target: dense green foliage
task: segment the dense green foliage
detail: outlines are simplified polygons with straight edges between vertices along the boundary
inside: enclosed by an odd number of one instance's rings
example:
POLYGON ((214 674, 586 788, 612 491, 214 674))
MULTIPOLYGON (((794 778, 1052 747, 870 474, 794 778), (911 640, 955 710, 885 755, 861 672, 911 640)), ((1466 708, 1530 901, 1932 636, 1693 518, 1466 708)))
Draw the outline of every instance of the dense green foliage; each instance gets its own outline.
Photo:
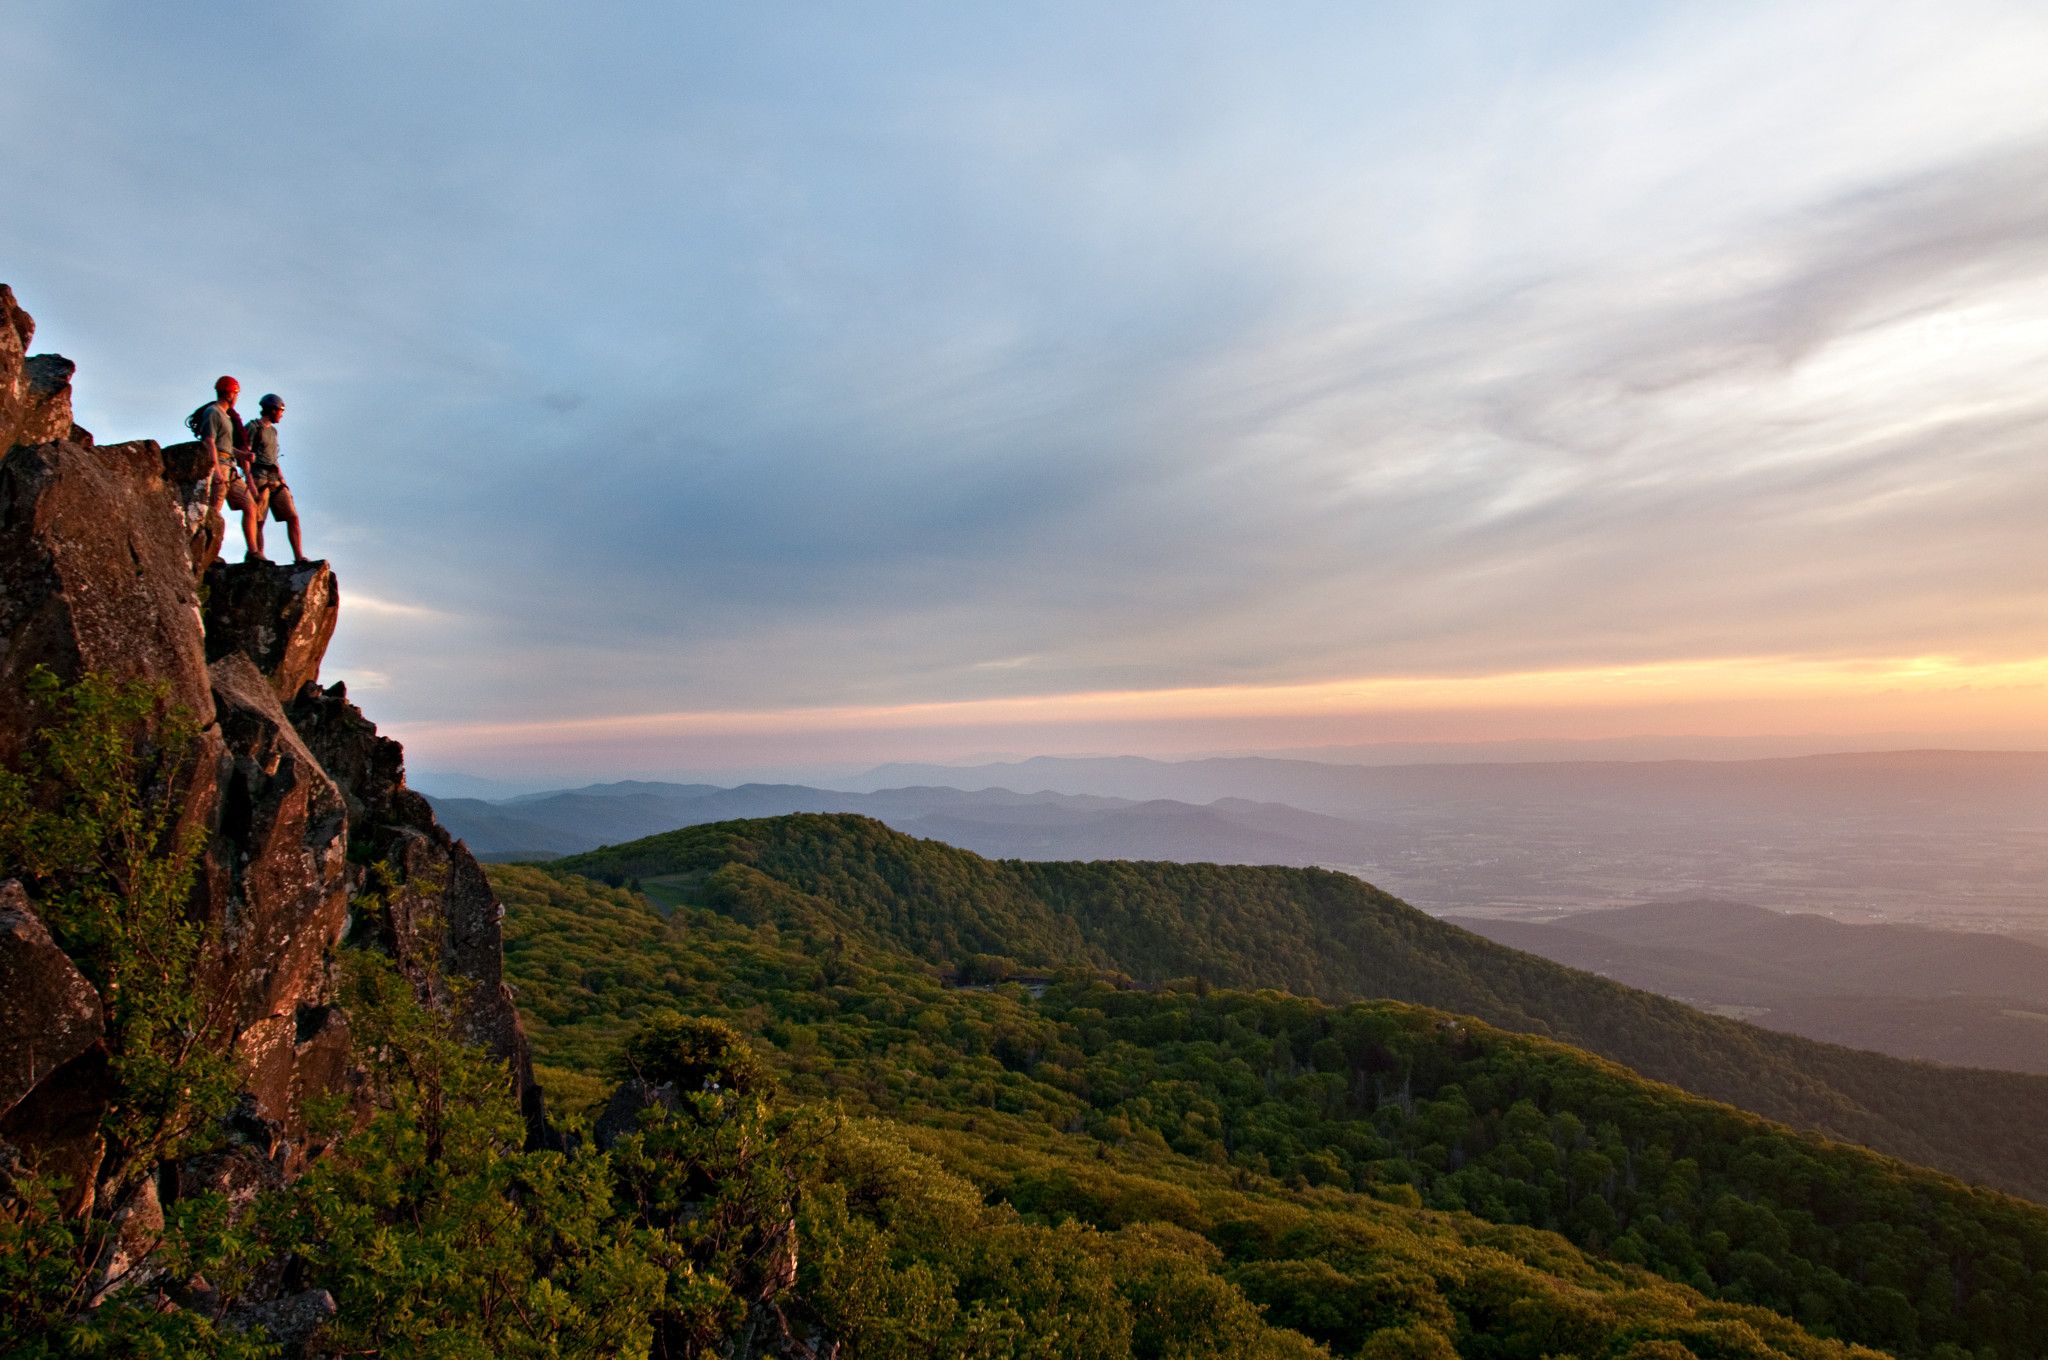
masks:
MULTIPOLYGON (((1075 955, 1012 948, 1001 895, 974 896, 980 915, 948 926, 943 885, 910 883, 895 924, 977 984, 957 987, 859 914, 746 863, 664 874, 669 911, 586 879, 513 867, 494 875, 509 908, 506 957, 541 1056, 587 1110, 622 1074, 646 1104, 605 1142, 529 1148, 506 1069, 460 1040, 431 949, 420 959, 357 947, 335 959, 364 1083, 312 1109, 320 1155, 290 1186, 231 1197, 190 1180, 128 1274, 109 1279, 114 1225, 66 1214, 33 1169, 0 1166, 0 1350, 18 1355, 273 1355, 256 1300, 299 1288, 331 1291, 337 1311, 305 1345, 307 1356, 746 1357, 829 1340, 844 1358, 1298 1360, 1339 1355, 1385 1360, 1871 1360, 1832 1332, 1946 1360, 2027 1355, 2043 1295, 2042 1211, 1658 1087, 1573 1049, 1393 1002, 1337 1006, 1273 993, 1121 988, 1081 965, 1054 982, 1010 982, 1019 962, 1084 964, 1093 944, 1059 912, 1038 922, 1075 955)), ((107 1129, 134 1165, 210 1151, 236 1157, 214 1115, 231 1080, 214 1047, 199 970, 208 939, 182 912, 193 856, 168 810, 191 735, 147 691, 91 683, 39 690, 54 714, 31 764, 0 782, 8 861, 27 873, 95 983, 112 993, 110 1037, 125 1105, 107 1129)), ((816 846, 837 882, 873 883, 859 847, 816 846)))
MULTIPOLYGON (((85 1312, 67 1270, 76 1224, 17 1194, 0 1214, 0 1280, 11 1292, 0 1341, 9 1355, 267 1355, 264 1338, 219 1323, 257 1276, 282 1259, 291 1278, 332 1290, 340 1310, 310 1348, 314 1356, 582 1357, 756 1355, 784 1333, 842 1338, 850 1355, 1088 1360, 1119 1355, 1196 1360, 1305 1360, 1328 1353, 1264 1319, 1203 1238, 1158 1224, 1111 1230, 1033 1222, 907 1145, 906 1130, 773 1102, 726 1079, 678 1094, 673 1109, 654 1109, 608 1150, 527 1151, 504 1070, 465 1045, 381 955, 351 951, 346 1003, 373 1064, 376 1112, 293 1185, 238 1208, 211 1194, 179 1202, 158 1249, 179 1309, 160 1312, 157 1293, 135 1289, 85 1312), (197 1274, 217 1291, 203 1298, 175 1282, 197 1274)), ((683 1032, 696 1062, 707 1026, 678 1026, 672 1012, 624 1038, 643 1063, 683 1032)), ((1824 1347, 1782 1353, 1830 1358, 1842 1353, 1824 1347)))
MULTIPOLYGON (((260 1356, 274 1354, 260 1302, 281 1290, 330 1290, 337 1310, 306 1343, 303 1354, 471 1357, 721 1356, 741 1360, 801 1334, 853 1340, 857 1354, 943 1357, 1307 1357, 1324 1353, 1297 1334, 1268 1325, 1204 1240, 1151 1225, 1116 1231, 1030 1222, 904 1146, 900 1131, 849 1126, 833 1112, 774 1101, 771 1078, 739 1031, 722 1021, 660 1009, 609 1044, 608 1063, 655 1085, 653 1103, 603 1149, 587 1142, 568 1152, 527 1148, 508 1071, 459 1039, 434 951, 352 948, 336 960, 364 1085, 314 1103, 318 1157, 287 1187, 223 1194, 188 1160, 159 1224, 66 1213, 56 1186, 0 1148, 0 1351, 11 1356, 260 1356)), ((106 1128, 130 1173, 102 1185, 101 1204, 145 1204, 154 1159, 249 1157, 214 1116, 233 1083, 199 981, 208 933, 185 915, 195 856, 171 811, 195 735, 150 690, 88 681, 70 688, 41 680, 36 695, 50 710, 27 762, 0 781, 0 849, 37 891, 60 937, 106 996, 117 1107, 106 1128)), ((373 923, 382 906, 379 874, 355 914, 373 923)))
MULTIPOLYGON (((69 686, 39 672, 29 682, 39 721, 19 767, 0 772, 0 873, 24 878, 55 938, 99 992, 106 1021, 106 1153, 88 1212, 71 1212, 81 1194, 0 1147, 0 1354, 249 1357, 271 1354, 262 1313, 242 1307, 287 1285, 329 1289, 339 1305, 309 1353, 532 1357, 703 1354, 758 1319, 758 1242, 789 1222, 807 1164, 789 1130, 797 1118, 729 1085, 686 1097, 687 1118, 657 1115, 607 1153, 528 1151, 508 1072, 461 1041, 444 1004, 436 952, 416 967, 372 950, 345 951, 343 998, 369 1086, 317 1114, 324 1151, 290 1187, 230 1196, 212 1188, 207 1165, 260 1156, 221 1119, 237 1085, 206 984, 210 932, 189 914, 198 832, 179 823, 185 775, 206 750, 189 719, 167 707, 160 689, 89 677, 69 686), (178 1185, 157 1223, 152 1212, 159 1183, 178 1185)), ((355 903, 359 919, 378 909, 374 894, 355 903)))
MULTIPOLYGON (((757 1034, 790 1092, 923 1125, 926 1144, 1014 1206, 1106 1226, 1158 1220, 1201 1231, 1228 1257, 1233 1278, 1281 1320, 1346 1350, 1359 1342, 1358 1293, 1325 1275, 1330 1249, 1299 1250, 1291 1229, 1243 1227, 1329 1212, 1370 1218, 1377 1238, 1430 1237, 1427 1296, 1459 1322, 1446 1333, 1468 1355, 1480 1325, 1455 1290, 1444 1292, 1445 1262, 1479 1243, 1554 1272, 1565 1259, 1608 1271, 1521 1226, 1559 1231, 1607 1262, 1637 1264, 1723 1299, 1766 1304, 1815 1328, 1916 1355, 2030 1355, 2048 1308, 2048 1211, 1854 1148, 1822 1141, 1650 1082, 1564 1046, 1392 1002, 1337 1006, 1271 993, 1122 990, 1076 974, 1033 997, 1025 986, 955 989, 909 956, 819 933, 738 921, 707 908, 678 907, 665 918, 630 893, 509 865, 492 872, 508 911, 507 963, 540 1053, 561 1064, 587 1064, 640 1015, 677 1000, 757 1034), (1237 1207, 1205 1218, 1188 1189, 1227 1188, 1237 1207), (1401 1209, 1402 1204, 1465 1212, 1500 1227, 1401 1209), (1441 1242, 1445 1223, 1461 1224, 1462 1247, 1441 1242)), ((1556 1288, 1524 1280, 1533 1298, 1556 1288)))
POLYGON ((658 1321, 694 1302, 671 1295, 669 1273, 615 1204, 609 1169, 600 1158, 523 1151, 524 1132, 503 1070, 457 1040, 445 1015, 420 1005, 413 988, 382 955, 351 950, 345 999, 362 1051, 375 1054, 375 1112, 368 1124, 314 1163, 308 1174, 243 1220, 260 1242, 259 1259, 285 1253, 305 1279, 333 1292, 341 1311, 322 1336, 321 1353, 596 1357, 645 1350, 658 1321))
POLYGON ((0 769, 0 878, 21 878, 53 938, 101 996, 110 1074, 119 1096, 102 1130, 107 1146, 100 1177, 118 1197, 135 1172, 162 1157, 194 1150, 232 1097, 232 1077, 219 1052, 218 998, 201 985, 205 935, 184 912, 197 869, 198 830, 178 824, 174 790, 189 772, 196 731, 191 715, 168 708, 164 688, 91 676, 68 686, 41 667, 26 682, 37 723, 18 769, 0 769))
POLYGON ((2048 1213, 2026 1202, 1972 1188, 1854 1148, 1792 1136, 1782 1127, 1648 1083, 1569 1048, 1387 1002, 1335 1008, 1276 994, 1147 995, 1096 988, 1056 992, 1044 1008, 1085 1060, 1041 1073, 1090 1100, 1090 1130, 1151 1129, 1178 1150, 1338 1186, 1416 1185, 1430 1207, 1468 1210, 1491 1221, 1550 1227, 1584 1246, 1727 1298, 1756 1302, 1870 1344, 1919 1354, 1947 1342, 2025 1356, 2048 1328, 2048 1213))
MULTIPOLYGON (((228 1360, 260 1360, 276 1353, 263 1336, 222 1325, 220 1308, 166 1309, 153 1291, 117 1291, 92 1304, 115 1242, 104 1220, 65 1214, 57 1201, 56 1187, 27 1172, 15 1170, 0 1185, 0 1352, 14 1360, 53 1360, 61 1356, 208 1356, 228 1360)), ((211 1271, 230 1283, 243 1272, 238 1240, 225 1224, 220 1200, 212 1197, 173 1207, 159 1243, 161 1259, 178 1267, 211 1271)))
POLYGON ((957 966, 975 955, 1002 956, 1030 968, 1121 971, 1149 984, 1191 979, 1234 988, 1275 988, 1332 1001, 1389 998, 1432 1006, 1582 1047, 1691 1092, 2048 1202, 2048 1078, 1906 1062, 1758 1029, 1502 947, 1422 914, 1354 878, 1321 870, 1123 862, 1079 864, 991 861, 857 817, 805 815, 694 827, 558 861, 553 866, 618 884, 632 878, 672 901, 697 901, 746 921, 771 921, 957 966))
MULTIPOLYGON (((202 1152, 218 1140, 218 1117, 229 1107, 235 1085, 221 1052, 213 998, 202 982, 206 933, 185 914, 197 867, 198 833, 177 821, 174 791, 190 771, 196 730, 189 714, 171 708, 163 688, 90 676, 70 685, 39 667, 26 680, 35 726, 16 768, 0 769, 0 878, 22 879, 51 935, 101 996, 106 1074, 113 1097, 98 1131, 104 1146, 97 1186, 74 1186, 0 1161, 0 1349, 11 1355, 102 1354, 138 1346, 144 1353, 256 1355, 262 1345, 216 1327, 216 1318, 201 1310, 167 1313, 117 1293, 89 1308, 96 1294, 118 1280, 118 1233, 103 1209, 128 1195, 158 1159, 202 1152), (81 1216, 64 1211, 82 1198, 91 1208, 81 1216)), ((225 1260, 215 1219, 196 1205, 174 1212, 168 1233, 185 1250, 225 1260)))

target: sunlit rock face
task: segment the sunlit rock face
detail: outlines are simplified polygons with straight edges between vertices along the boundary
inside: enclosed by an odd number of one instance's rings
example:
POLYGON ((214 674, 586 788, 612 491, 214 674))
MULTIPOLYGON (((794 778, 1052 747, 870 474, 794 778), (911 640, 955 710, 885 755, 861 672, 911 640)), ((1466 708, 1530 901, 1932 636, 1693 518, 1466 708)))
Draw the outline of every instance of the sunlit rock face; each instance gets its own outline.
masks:
POLYGON ((140 441, 92 448, 65 441, 14 446, 0 461, 0 760, 11 760, 21 749, 30 715, 21 700, 28 674, 41 665, 67 679, 91 671, 118 679, 157 682, 202 728, 212 725, 213 710, 197 587, 190 570, 182 522, 171 506, 156 444, 140 441))
MULTIPOLYGON (((10 448, 17 444, 34 444, 74 438, 71 404, 71 380, 76 365, 59 355, 29 355, 27 351, 34 332, 34 320, 17 303, 10 287, 0 283, 0 447, 10 448)), ((79 442, 91 442, 88 435, 79 442)))
POLYGON ((223 752, 213 842, 204 864, 199 902, 217 946, 202 984, 228 1008, 254 1111, 289 1135, 299 1131, 299 1087, 296 1050, 299 1012, 324 1007, 331 997, 328 960, 343 931, 356 875, 347 862, 347 823, 343 797, 288 722, 265 677, 246 656, 235 652, 211 666, 223 752))
POLYGON ((206 649, 210 661, 238 653, 253 662, 280 703, 290 702, 306 685, 316 683, 321 662, 339 617, 338 589, 333 572, 325 562, 288 565, 254 562, 233 565, 215 562, 204 575, 206 649))
MULTIPOLYGON (((456 1013, 464 1031, 508 1063, 537 1138, 546 1128, 521 1026, 502 978, 500 908, 477 863, 404 783, 403 754, 336 687, 319 688, 319 667, 339 617, 341 593, 329 565, 214 564, 219 516, 193 515, 206 472, 192 445, 138 441, 97 446, 70 422, 70 362, 26 353, 34 322, 0 285, 0 762, 15 763, 32 742, 38 717, 27 686, 38 667, 70 681, 88 673, 160 685, 159 727, 177 711, 199 734, 164 795, 203 848, 189 910, 207 929, 199 983, 210 1001, 211 1042, 234 1057, 242 1085, 228 1152, 141 1181, 162 1187, 248 1188, 291 1178, 313 1154, 303 1110, 312 1096, 361 1093, 346 1012, 336 1003, 335 952, 377 865, 383 903, 361 933, 390 952, 423 993, 456 1013)), ((0 1087, 0 1156, 33 1159, 71 1179, 73 1208, 138 1181, 108 1182, 99 1130, 111 1098, 101 997, 46 927, 19 866, 0 864, 0 1052, 10 1056, 0 1087)))

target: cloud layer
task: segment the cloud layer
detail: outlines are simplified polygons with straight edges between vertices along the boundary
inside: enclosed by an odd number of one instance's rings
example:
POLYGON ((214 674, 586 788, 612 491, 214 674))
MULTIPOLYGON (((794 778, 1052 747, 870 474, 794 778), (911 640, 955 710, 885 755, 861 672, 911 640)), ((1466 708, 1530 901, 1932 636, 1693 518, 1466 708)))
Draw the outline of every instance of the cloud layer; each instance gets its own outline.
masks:
POLYGON ((22 210, 0 221, 0 261, 55 347, 81 360, 84 418, 106 437, 170 432, 219 370, 290 397, 285 453, 313 540, 367 607, 350 612, 334 664, 389 677, 378 707, 403 728, 667 712, 870 706, 1387 676, 1451 678, 1761 656, 1829 662, 1936 655, 1992 665, 2047 656, 2048 104, 2038 98, 2048 15, 1989 0, 1947 6, 1794 5, 1445 7, 903 7, 755 20, 650 6, 254 7, 205 27, 108 3, 22 9, 1 102, 22 210))

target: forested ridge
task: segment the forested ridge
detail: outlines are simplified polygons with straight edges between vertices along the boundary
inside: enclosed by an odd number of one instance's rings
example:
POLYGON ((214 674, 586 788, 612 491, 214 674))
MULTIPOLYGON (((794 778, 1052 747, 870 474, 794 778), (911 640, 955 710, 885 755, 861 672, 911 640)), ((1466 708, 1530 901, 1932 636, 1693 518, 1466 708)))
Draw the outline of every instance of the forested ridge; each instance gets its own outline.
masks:
MULTIPOLYGON (((909 955, 772 923, 747 924, 705 907, 679 906, 665 915, 632 892, 528 866, 498 866, 491 873, 508 911, 506 957, 550 1087, 563 1105, 602 1094, 584 1075, 660 1006, 682 1003, 752 1036, 788 1100, 844 1113, 873 1145, 910 1149, 1015 1221, 1015 1232, 1051 1233, 1048 1242, 1103 1242, 1110 1233, 1179 1262, 1175 1299, 1168 1304, 1129 1274, 1108 1281, 1132 1312, 1129 1348, 1006 1350, 1001 1354, 1158 1355, 1323 1354, 1374 1357, 1627 1357, 1631 1360, 1871 1354, 1826 1336, 1848 1332, 1826 1321, 1807 1328, 1702 1275, 1707 1292, 1529 1226, 1423 1206, 1446 1195, 1423 1169, 1397 1167, 1399 1130, 1353 1170, 1312 1154, 1322 1129, 1285 1133, 1306 1069, 1270 1088, 1279 1105, 1262 1110, 1206 1088, 1195 1066, 1166 1074, 1129 1065, 1108 1003, 1119 997, 1162 1019, 1181 1006, 1329 1007, 1288 997, 1121 991, 1079 974, 1035 1000, 1022 985, 955 988, 909 955), (1264 1331, 1162 1345, 1156 1329, 1178 1310, 1236 1319, 1247 1304, 1262 1310, 1264 1331), (1260 1146, 1229 1147, 1233 1127, 1265 1129, 1260 1146), (1291 1332, 1313 1341, 1299 1352, 1273 1349, 1291 1332)), ((887 1223, 865 1332, 853 1338, 855 1356, 963 1354, 913 1343, 899 1310, 921 1290, 970 1299, 952 1224, 873 1205, 873 1188, 828 1183, 817 1190, 805 1247, 838 1262, 848 1249, 834 1206, 844 1201, 887 1223)), ((1452 1023, 1436 1013, 1392 1006, 1396 1029, 1452 1023)), ((1428 1118, 1427 1080, 1418 1064, 1406 1098, 1417 1120, 1428 1118)), ((1917 1335, 1903 1353, 1960 1357, 1917 1335)), ((935 1172, 891 1172, 892 1194, 935 1172)), ((1614 1082, 1642 1084, 1594 1061, 1614 1082)), ((1541 1042, 1494 1034, 1509 1046, 1541 1042)), ((1789 1135, 1747 1119, 1773 1139, 1789 1135)), ((873 1228, 854 1232, 867 1251, 873 1228)))
POLYGON ((680 893, 743 919, 802 924, 953 967, 987 954, 1026 968, 1119 971, 1149 985, 1180 979, 1236 988, 1274 988, 1336 1002, 1380 997, 1428 1005, 1582 1047, 1688 1091, 2037 1200, 2048 1200, 2048 1078, 1910 1062, 1760 1029, 1512 950, 1432 918, 1355 878, 1322 870, 1162 863, 992 861, 851 816, 801 815, 693 827, 559 861, 557 867, 616 883, 637 881, 665 900, 680 893))
MULTIPOLYGON (((756 1035, 791 1096, 923 1126, 956 1167, 1014 1206, 1099 1224, 1128 1222, 1131 1209, 1094 1205, 1086 1187, 1100 1170, 1143 1165, 1153 1180, 1221 1178, 1235 1193, 1289 1204, 1342 1203, 1391 1223, 1462 1223, 1475 1241, 1494 1241, 1478 1223, 1562 1233, 1602 1269, 1631 1263, 1724 1300, 1763 1304, 1814 1329, 1907 1355, 2034 1356, 2048 1327, 2048 1209, 1854 1147, 1826 1141, 1644 1079, 1579 1050, 1419 1007, 1384 1001, 1339 1006, 1273 992, 1121 988, 1079 969, 1034 995, 1019 983, 956 987, 904 952, 850 942, 833 925, 741 919, 686 903, 663 915, 635 893, 524 866, 492 871, 508 911, 506 957, 541 1058, 558 1067, 583 1070, 644 1012, 674 997, 756 1035), (992 1144, 1031 1164, 1001 1175, 983 1164, 992 1144), (1401 1204, 1465 1215, 1454 1219, 1387 1216, 1401 1204)), ((1259 1232, 1240 1239, 1213 1234, 1242 1282, 1288 1277, 1310 1294, 1314 1266, 1272 1266, 1259 1232)), ((1285 1300, 1244 1286, 1271 1308, 1285 1300)), ((542 1071, 559 1092, 568 1074, 542 1071)))

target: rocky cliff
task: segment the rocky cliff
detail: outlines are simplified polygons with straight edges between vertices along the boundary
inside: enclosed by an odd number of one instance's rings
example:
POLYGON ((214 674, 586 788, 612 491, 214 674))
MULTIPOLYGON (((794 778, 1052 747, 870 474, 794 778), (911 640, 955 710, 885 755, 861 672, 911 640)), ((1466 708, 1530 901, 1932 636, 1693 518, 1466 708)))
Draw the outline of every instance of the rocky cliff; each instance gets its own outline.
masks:
POLYGON ((0 690, 0 766, 16 765, 33 739, 39 715, 29 678, 41 668, 69 681, 89 674, 161 686, 160 721, 187 720, 199 733, 165 797, 202 848, 188 915, 205 927, 199 987, 211 1001, 205 1042, 231 1056, 240 1088, 229 1150, 195 1166, 122 1166, 106 1140, 109 1082, 103 998, 58 944, 18 866, 0 865, 0 1169, 21 1160, 64 1175, 73 1208, 117 1215, 193 1184, 251 1188, 290 1179, 314 1152, 304 1110, 314 1096, 349 1093, 360 1081, 346 1014, 336 1003, 335 949, 345 938, 389 951, 423 995, 458 1017, 464 1032, 507 1063, 535 1137, 546 1129, 520 1023, 501 975, 500 908, 475 860, 439 826, 425 800, 405 786, 402 749, 379 733, 338 684, 321 688, 318 669, 343 604, 335 574, 324 561, 298 566, 212 563, 223 529, 207 505, 196 446, 137 441, 98 445, 71 421, 71 362, 28 352, 34 322, 0 285, 0 690))

